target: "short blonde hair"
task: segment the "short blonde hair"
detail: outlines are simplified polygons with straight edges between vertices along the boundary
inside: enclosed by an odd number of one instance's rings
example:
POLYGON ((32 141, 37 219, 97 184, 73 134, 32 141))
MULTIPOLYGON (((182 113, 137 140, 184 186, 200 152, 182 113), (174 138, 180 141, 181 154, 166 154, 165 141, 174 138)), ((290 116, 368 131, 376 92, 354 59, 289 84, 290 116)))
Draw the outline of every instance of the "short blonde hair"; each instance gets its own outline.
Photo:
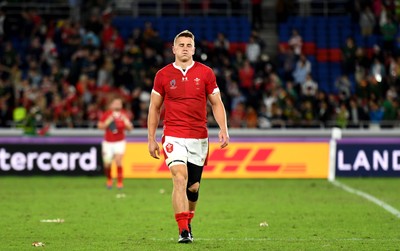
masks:
POLYGON ((174 46, 176 42, 176 40, 180 37, 188 37, 193 39, 194 42, 195 38, 195 35, 194 37, 193 33, 188 30, 185 30, 181 32, 176 35, 173 42, 174 46))

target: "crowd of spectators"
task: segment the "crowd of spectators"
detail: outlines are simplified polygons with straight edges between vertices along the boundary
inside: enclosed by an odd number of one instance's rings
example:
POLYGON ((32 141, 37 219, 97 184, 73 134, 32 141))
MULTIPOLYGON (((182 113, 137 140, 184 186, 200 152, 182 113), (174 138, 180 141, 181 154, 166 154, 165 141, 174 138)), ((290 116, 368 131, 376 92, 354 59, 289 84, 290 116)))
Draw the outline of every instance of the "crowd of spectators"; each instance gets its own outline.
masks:
POLYGON ((295 120, 296 115, 300 123, 328 126, 353 127, 357 128, 374 126, 385 127, 399 126, 400 111, 398 98, 400 94, 400 45, 399 12, 400 6, 393 1, 372 0, 374 1, 351 1, 353 24, 357 25, 358 32, 348 37, 341 46, 341 73, 332 81, 328 83, 332 91, 327 93, 320 89, 318 84, 313 78, 314 74, 312 62, 302 52, 303 41, 301 35, 297 30, 293 30, 292 35, 288 41, 289 49, 281 49, 279 66, 282 70, 280 75, 282 78, 284 89, 287 93, 294 85, 295 95, 291 95, 291 103, 295 103, 295 109, 291 108, 293 119, 285 115, 286 105, 278 105, 280 111, 279 122, 283 118, 286 123, 295 120), (378 38, 371 48, 361 41, 367 41, 371 35, 378 38), (359 44, 354 38, 359 35, 359 44))
MULTIPOLYGON (((90 10, 87 17, 78 21, 71 19, 44 19, 34 8, 22 12, 12 31, 8 30, 7 13, 0 10, 0 92, 0 127, 31 125, 78 128, 94 127, 112 95, 118 94, 124 98, 126 109, 136 127, 146 127, 149 99, 155 73, 174 59, 171 49, 171 41, 164 41, 149 21, 143 28, 135 28, 129 37, 124 39, 112 24, 113 11, 94 9, 90 10)), ((254 30, 243 50, 230 51, 230 42, 222 32, 212 41, 196 41, 196 52, 195 59, 212 67, 216 75, 228 114, 229 126, 235 128, 308 127, 359 125, 362 121, 394 121, 400 118, 398 105, 400 64, 394 40, 392 46, 386 41, 372 57, 366 57, 365 52, 349 41, 343 49, 345 70, 356 76, 356 90, 350 90, 348 74, 341 77, 335 82, 338 92, 328 93, 321 91, 312 76, 312 65, 301 52, 301 33, 293 42, 293 52, 285 52, 285 62, 277 62, 264 53, 266 44, 260 37, 258 31, 254 30), (277 74, 277 67, 284 67, 285 75, 277 74)), ((388 16, 382 27, 391 24, 397 29, 397 19, 390 8, 385 10, 388 16)), ((216 122, 209 116, 210 127, 216 126, 216 122)), ((383 27, 377 31, 387 35, 383 27)), ((376 21, 380 17, 374 8, 376 21)))

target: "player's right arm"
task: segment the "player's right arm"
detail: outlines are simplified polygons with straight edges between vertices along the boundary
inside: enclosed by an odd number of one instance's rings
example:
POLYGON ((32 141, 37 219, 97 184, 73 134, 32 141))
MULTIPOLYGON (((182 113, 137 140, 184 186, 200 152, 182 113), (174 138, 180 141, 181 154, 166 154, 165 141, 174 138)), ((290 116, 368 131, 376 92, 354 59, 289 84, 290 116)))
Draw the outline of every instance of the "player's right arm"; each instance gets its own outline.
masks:
MULTIPOLYGON (((103 117, 99 120, 97 125, 98 129, 104 130, 107 129, 110 124, 113 120, 113 117, 110 115, 107 116, 109 117, 103 117)), ((103 116, 105 116, 104 114, 103 116)))
POLYGON ((163 102, 163 97, 158 93, 153 90, 151 94, 149 109, 148 116, 148 121, 147 125, 148 129, 148 148, 150 155, 154 158, 155 158, 159 159, 160 149, 159 151, 159 146, 156 139, 156 131, 158 127, 160 118, 161 109, 163 102))

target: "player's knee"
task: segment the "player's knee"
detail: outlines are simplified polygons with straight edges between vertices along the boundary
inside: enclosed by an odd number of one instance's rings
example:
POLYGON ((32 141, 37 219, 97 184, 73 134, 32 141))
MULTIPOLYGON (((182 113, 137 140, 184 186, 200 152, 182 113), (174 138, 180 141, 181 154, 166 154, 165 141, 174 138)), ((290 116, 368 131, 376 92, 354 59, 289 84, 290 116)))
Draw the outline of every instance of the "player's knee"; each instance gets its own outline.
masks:
POLYGON ((193 193, 197 193, 199 189, 200 185, 200 184, 201 183, 197 182, 193 184, 189 187, 188 188, 189 191, 193 193))
POLYGON ((185 176, 178 174, 179 175, 174 175, 173 177, 173 181, 174 187, 180 189, 184 189, 187 183, 187 180, 185 176))
POLYGON ((200 186, 199 182, 197 182, 188 187, 186 191, 188 200, 192 202, 196 202, 198 200, 199 194, 199 186, 200 186))
POLYGON ((111 168, 112 162, 111 161, 103 160, 103 164, 104 168, 111 168))

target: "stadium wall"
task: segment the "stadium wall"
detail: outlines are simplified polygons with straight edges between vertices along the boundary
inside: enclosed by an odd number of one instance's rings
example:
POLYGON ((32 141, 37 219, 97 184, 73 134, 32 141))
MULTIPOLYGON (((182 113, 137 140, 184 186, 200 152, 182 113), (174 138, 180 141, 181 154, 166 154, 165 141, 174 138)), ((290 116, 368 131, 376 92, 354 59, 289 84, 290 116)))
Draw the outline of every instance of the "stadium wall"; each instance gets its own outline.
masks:
MULTIPOLYGON (((231 142, 230 147, 220 150, 217 135, 218 131, 210 129, 210 149, 208 163, 204 170, 204 178, 328 178, 329 172, 331 130, 230 130, 231 142)), ((37 137, 23 136, 19 130, 0 130, 0 175, 102 175, 101 146, 102 132, 98 130, 80 130, 54 129, 49 131, 51 136, 37 137)), ((335 175, 345 177, 352 176, 400 177, 400 143, 399 130, 344 130, 342 139, 337 140, 337 145, 334 154, 335 175)), ((169 171, 163 160, 157 160, 150 157, 147 150, 146 129, 136 129, 127 135, 127 149, 123 164, 127 178, 170 178, 169 171)), ((161 130, 157 135, 161 136, 161 130)))

